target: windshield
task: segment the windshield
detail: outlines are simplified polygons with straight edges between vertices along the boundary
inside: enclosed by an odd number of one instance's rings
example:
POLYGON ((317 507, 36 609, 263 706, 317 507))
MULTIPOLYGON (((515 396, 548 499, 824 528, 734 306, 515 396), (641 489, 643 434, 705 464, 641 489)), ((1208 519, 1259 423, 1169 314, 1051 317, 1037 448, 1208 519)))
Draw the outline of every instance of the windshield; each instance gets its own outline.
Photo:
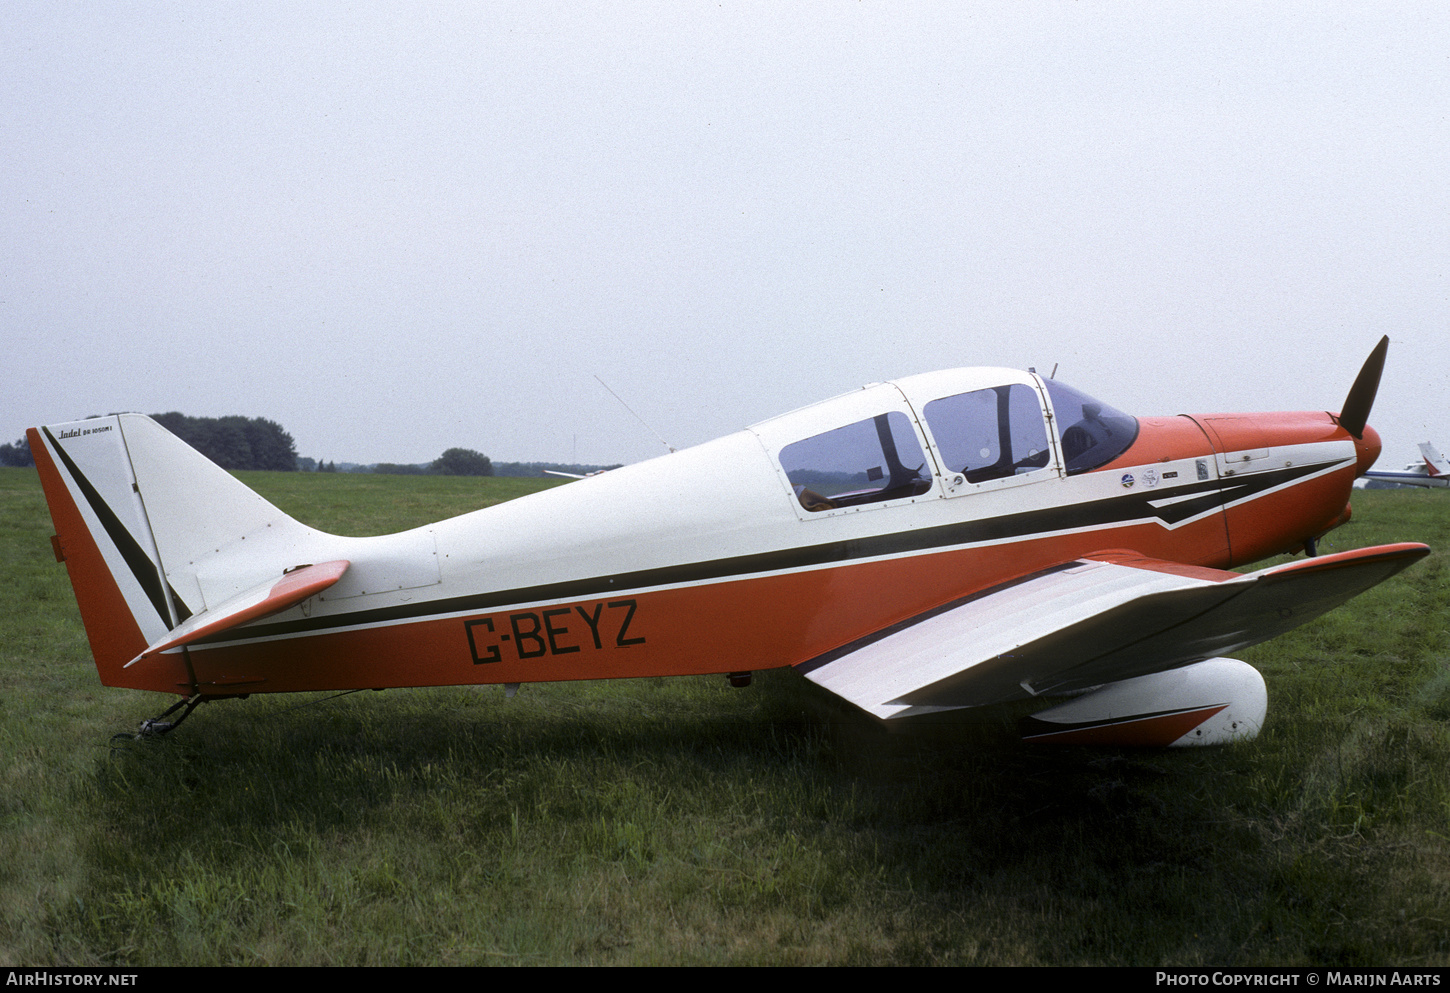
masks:
POLYGON ((1052 403, 1059 432, 1066 472, 1070 475, 1092 470, 1108 463, 1128 449, 1136 438, 1138 431, 1138 420, 1057 380, 1044 380, 1052 403))

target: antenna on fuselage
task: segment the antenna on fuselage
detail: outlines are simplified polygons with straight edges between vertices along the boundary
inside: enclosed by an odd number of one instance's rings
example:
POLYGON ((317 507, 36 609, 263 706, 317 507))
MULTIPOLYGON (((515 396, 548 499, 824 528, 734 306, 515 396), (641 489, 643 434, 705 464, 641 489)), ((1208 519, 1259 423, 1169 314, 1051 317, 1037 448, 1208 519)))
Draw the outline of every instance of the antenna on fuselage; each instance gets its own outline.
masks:
POLYGON ((667 449, 671 453, 677 451, 639 415, 613 390, 597 375, 597 374, 593 377, 630 413, 655 436, 667 449))

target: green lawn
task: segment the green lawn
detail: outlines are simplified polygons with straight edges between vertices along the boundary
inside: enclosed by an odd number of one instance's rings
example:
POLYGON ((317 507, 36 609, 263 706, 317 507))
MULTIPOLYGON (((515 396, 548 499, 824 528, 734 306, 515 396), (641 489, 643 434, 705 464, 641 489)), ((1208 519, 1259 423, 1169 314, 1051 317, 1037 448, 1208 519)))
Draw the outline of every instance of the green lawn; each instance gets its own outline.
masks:
MULTIPOLYGON (((494 687, 250 698, 204 706, 174 735, 113 750, 108 740, 166 705, 165 697, 99 687, 63 569, 50 555, 50 523, 33 470, 0 469, 0 541, 5 569, 0 655, 0 962, 8 964, 285 964, 666 963, 897 964, 1445 964, 1450 961, 1450 661, 1450 495, 1427 491, 1358 493, 1354 520, 1323 544, 1324 551, 1402 540, 1428 541, 1437 553, 1340 610, 1243 656, 1265 671, 1270 697, 1269 725, 1254 744, 1215 750, 1034 749, 1017 743, 1002 713, 890 734, 789 671, 764 672, 744 691, 713 677, 524 686, 513 700, 494 687)), ((348 535, 398 530, 510 498, 547 483, 527 480, 249 473, 245 481, 306 523, 348 535)))

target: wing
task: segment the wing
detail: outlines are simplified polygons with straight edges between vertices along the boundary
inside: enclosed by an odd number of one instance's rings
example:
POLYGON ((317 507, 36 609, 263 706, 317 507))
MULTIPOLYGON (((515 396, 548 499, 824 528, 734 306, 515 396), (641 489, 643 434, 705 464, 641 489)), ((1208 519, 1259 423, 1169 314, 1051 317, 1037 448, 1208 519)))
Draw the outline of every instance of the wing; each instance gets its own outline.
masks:
POLYGON ((1246 575, 1174 564, 1122 552, 1107 552, 1067 563, 928 612, 801 665, 808 678, 876 716, 894 718, 953 708, 992 705, 1051 693, 1070 692, 1191 664, 1270 639, 1314 618, 1398 572, 1430 551, 1424 544, 1403 543, 1310 558, 1246 575))

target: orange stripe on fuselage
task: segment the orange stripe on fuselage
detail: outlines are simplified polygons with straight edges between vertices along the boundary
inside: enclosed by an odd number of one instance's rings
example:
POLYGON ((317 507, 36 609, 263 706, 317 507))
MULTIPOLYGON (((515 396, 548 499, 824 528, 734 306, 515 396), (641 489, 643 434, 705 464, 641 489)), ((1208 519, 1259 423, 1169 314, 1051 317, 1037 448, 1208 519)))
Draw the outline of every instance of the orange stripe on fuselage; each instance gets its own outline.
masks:
POLYGON ((1279 491, 1260 495, 1245 503, 1227 507, 1225 511, 1233 556, 1232 565, 1239 566, 1281 553, 1298 551, 1304 538, 1324 533, 1346 520, 1348 497, 1355 475, 1353 463, 1345 468, 1304 480, 1279 491), (1284 521, 1303 520, 1302 538, 1286 537, 1284 521))
MULTIPOLYGON (((1217 515, 1170 533, 1155 523, 747 578, 630 592, 579 601, 526 604, 490 612, 383 624, 239 644, 192 647, 191 660, 203 692, 218 694, 520 682, 696 674, 754 670, 798 664, 958 598, 1103 548, 1133 546, 1150 555, 1172 552, 1183 558, 1185 547, 1202 546, 1207 557, 1221 554, 1222 530, 1217 515)), ((143 661, 126 674, 148 667, 143 661)))

